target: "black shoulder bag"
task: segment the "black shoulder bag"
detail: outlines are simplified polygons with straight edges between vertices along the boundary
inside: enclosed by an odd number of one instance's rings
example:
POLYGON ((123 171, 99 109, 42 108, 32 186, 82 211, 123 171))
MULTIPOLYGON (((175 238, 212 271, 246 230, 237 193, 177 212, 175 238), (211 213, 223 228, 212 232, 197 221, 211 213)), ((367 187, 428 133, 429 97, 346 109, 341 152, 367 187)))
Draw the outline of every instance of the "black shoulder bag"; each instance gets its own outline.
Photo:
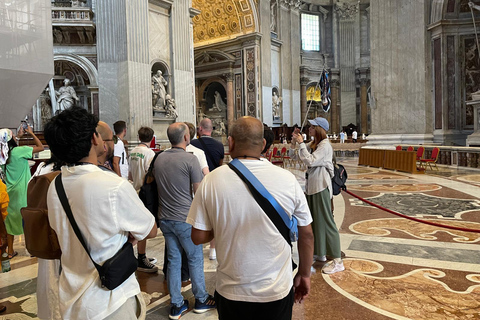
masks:
POLYGON ((112 290, 116 288, 120 285, 132 275, 138 267, 138 263, 134 253, 132 245, 128 240, 123 246, 113 257, 109 259, 101 266, 94 261, 91 256, 83 237, 73 216, 61 179, 61 172, 55 180, 55 186, 60 200, 75 233, 93 263, 99 274, 102 286, 112 290))
POLYGON ((154 164, 158 156, 161 152, 156 153, 150 164, 149 168, 145 176, 144 182, 140 189, 139 193, 139 197, 144 204, 147 209, 151 212, 155 219, 157 226, 159 226, 158 209, 159 201, 157 185, 155 180, 154 171, 154 164))

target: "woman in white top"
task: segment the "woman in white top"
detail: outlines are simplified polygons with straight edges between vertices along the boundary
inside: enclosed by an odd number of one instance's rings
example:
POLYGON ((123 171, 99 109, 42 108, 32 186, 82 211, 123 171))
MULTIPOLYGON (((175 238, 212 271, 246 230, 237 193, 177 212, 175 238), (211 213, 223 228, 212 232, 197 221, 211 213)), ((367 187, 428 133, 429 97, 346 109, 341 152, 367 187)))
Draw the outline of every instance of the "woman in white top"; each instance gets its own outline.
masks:
POLYGON ((334 221, 331 206, 331 200, 333 197, 331 180, 334 173, 334 169, 332 161, 333 155, 333 150, 328 140, 327 133, 329 126, 328 122, 325 118, 319 117, 309 121, 310 125, 309 130, 309 135, 314 139, 306 145, 303 141, 305 141, 297 128, 293 134, 290 152, 290 156, 295 159, 299 159, 304 162, 307 167, 305 189, 307 201, 313 217, 313 229, 315 237, 314 247, 315 259, 321 261, 326 261, 326 255, 333 257, 333 261, 329 262, 322 268, 322 272, 329 274, 345 270, 341 257, 340 240, 339 233, 334 221))

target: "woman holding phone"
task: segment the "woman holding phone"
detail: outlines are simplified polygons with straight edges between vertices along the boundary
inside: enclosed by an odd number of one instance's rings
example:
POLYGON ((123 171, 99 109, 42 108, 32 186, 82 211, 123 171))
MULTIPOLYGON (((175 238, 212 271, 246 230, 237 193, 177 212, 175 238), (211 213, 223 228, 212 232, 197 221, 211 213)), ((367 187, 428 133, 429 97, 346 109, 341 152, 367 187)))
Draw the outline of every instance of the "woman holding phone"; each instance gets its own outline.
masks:
POLYGON ((331 200, 333 197, 331 180, 334 173, 333 160, 333 149, 329 142, 327 135, 329 124, 325 118, 319 117, 309 121, 310 125, 309 130, 309 135, 314 139, 306 145, 304 139, 298 128, 294 130, 290 152, 290 156, 295 159, 299 159, 307 165, 305 190, 308 203, 313 219, 313 229, 315 237, 314 246, 315 260, 320 261, 326 261, 326 254, 334 258, 321 269, 323 273, 330 274, 345 270, 341 257, 340 240, 339 233, 334 220, 331 205, 331 200))
POLYGON ((22 217, 19 209, 27 206, 27 188, 31 175, 28 160, 33 158, 33 154, 44 150, 44 147, 40 140, 35 136, 31 127, 27 125, 26 131, 22 125, 17 136, 21 137, 26 133, 31 134, 35 147, 27 146, 18 146, 16 141, 17 139, 10 129, 0 129, 0 166, 5 175, 7 191, 10 201, 7 210, 8 214, 5 223, 7 232, 8 258, 10 259, 14 257, 18 254, 13 248, 14 236, 23 234, 22 217))

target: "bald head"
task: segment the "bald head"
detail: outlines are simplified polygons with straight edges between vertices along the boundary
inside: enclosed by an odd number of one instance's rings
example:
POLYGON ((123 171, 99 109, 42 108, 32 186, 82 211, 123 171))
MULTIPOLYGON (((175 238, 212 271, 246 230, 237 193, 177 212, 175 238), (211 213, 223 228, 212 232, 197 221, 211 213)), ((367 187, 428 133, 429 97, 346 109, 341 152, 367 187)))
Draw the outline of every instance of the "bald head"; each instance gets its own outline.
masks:
POLYGON ((186 147, 188 144, 190 140, 190 136, 188 127, 185 123, 181 122, 177 122, 170 125, 167 130, 167 135, 170 142, 172 146, 177 146, 186 147), (185 136, 189 140, 185 141, 185 136))
POLYGON ((113 136, 113 132, 107 123, 103 122, 104 121, 99 121, 96 128, 102 139, 104 141, 103 146, 98 146, 101 147, 97 153, 98 161, 101 164, 105 163, 105 161, 113 156, 114 149, 113 136))
POLYGON ((238 119, 233 125, 231 131, 230 138, 234 144, 233 148, 237 156, 244 155, 250 155, 258 157, 263 149, 265 144, 264 136, 264 128, 262 122, 255 118, 246 116, 238 119))
POLYGON ((213 126, 212 122, 209 118, 205 118, 201 120, 200 125, 200 134, 203 135, 211 136, 211 134, 213 130, 213 126))

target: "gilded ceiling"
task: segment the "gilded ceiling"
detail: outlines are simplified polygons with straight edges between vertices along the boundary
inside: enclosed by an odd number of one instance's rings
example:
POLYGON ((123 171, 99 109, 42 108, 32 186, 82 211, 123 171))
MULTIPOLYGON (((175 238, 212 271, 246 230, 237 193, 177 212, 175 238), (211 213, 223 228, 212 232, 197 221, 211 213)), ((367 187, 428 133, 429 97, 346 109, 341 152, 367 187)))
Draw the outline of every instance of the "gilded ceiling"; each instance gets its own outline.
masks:
POLYGON ((238 37, 238 36, 250 33, 255 32, 257 27, 258 21, 256 15, 256 8, 253 0, 192 0, 192 7, 201 11, 201 13, 193 18, 193 28, 194 42, 195 46, 214 43, 238 37))

